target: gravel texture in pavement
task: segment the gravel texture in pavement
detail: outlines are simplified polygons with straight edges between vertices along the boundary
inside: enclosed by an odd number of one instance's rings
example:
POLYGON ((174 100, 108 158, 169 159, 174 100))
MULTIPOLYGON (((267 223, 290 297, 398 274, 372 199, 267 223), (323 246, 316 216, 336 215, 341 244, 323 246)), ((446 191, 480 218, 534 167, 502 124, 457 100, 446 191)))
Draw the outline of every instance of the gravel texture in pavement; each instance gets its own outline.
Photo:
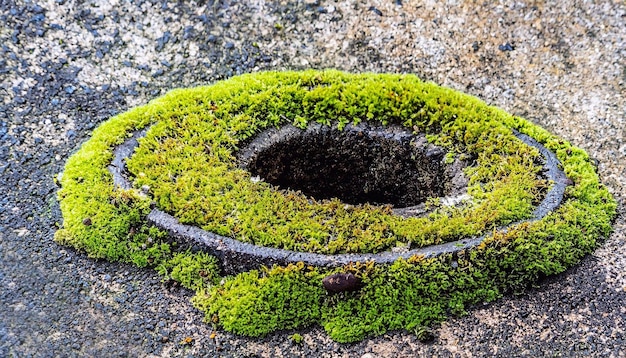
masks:
POLYGON ((624 209, 626 190, 626 7, 622 0, 586 2, 576 0, 499 2, 451 0, 447 1, 354 0, 346 1, 173 1, 69 0, 22 1, 0 0, 0 253, 0 357, 23 356, 273 357, 502 356, 571 356, 626 357, 626 249, 624 209), (335 343, 317 326, 298 332, 305 338, 299 345, 289 338, 293 330, 254 340, 211 329, 189 302, 191 292, 164 284, 155 272, 127 265, 93 260, 82 253, 54 243, 52 237, 62 219, 56 202, 54 177, 69 156, 99 123, 136 105, 143 104, 173 88, 207 84, 239 74, 259 70, 334 68, 355 72, 406 72, 463 91, 532 121, 588 151, 597 161, 600 175, 621 204, 613 235, 578 266, 556 277, 549 277, 522 296, 503 298, 488 305, 473 307, 464 317, 452 317, 434 329, 435 341, 423 344, 410 332, 396 332, 349 345, 335 343))

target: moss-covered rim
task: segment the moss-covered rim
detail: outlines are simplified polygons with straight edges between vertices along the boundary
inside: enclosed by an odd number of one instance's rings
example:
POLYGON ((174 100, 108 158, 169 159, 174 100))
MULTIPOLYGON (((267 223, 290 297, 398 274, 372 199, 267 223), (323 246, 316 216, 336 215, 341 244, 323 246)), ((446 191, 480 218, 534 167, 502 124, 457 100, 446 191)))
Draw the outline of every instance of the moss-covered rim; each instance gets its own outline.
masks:
MULTIPOLYGON (((173 91, 145 106, 135 108, 104 123, 94 131, 92 138, 68 159, 60 182, 59 199, 64 221, 54 238, 59 242, 85 251, 92 257, 133 263, 141 267, 153 267, 167 279, 176 281, 196 292, 193 302, 205 315, 207 321, 235 333, 258 337, 282 329, 296 329, 319 323, 335 341, 350 342, 401 328, 421 335, 427 326, 443 319, 449 314, 460 314, 470 305, 494 300, 506 293, 523 291, 542 277, 559 273, 576 264, 611 232, 611 223, 616 214, 616 202, 602 184, 588 155, 580 149, 521 118, 489 106, 473 97, 420 80, 412 75, 348 74, 336 71, 308 71, 303 72, 273 72, 244 75, 206 87, 173 91), (160 121, 170 113, 192 112, 217 105, 206 100, 220 97, 228 109, 239 108, 238 119, 259 113, 270 122, 282 120, 280 114, 294 115, 286 118, 300 124, 309 120, 324 122, 330 110, 339 122, 346 120, 346 113, 361 119, 376 118, 382 123, 397 123, 399 116, 409 116, 404 125, 416 125, 429 133, 437 144, 461 151, 455 144, 459 139, 482 152, 487 159, 493 155, 515 155, 520 146, 508 140, 514 129, 532 138, 555 154, 571 184, 566 187, 562 204, 540 220, 524 223, 486 237, 479 245, 471 249, 429 258, 418 256, 397 260, 390 265, 352 264, 330 269, 297 264, 250 271, 227 277, 219 277, 216 259, 206 253, 180 250, 164 231, 145 224, 152 202, 138 189, 115 189, 108 168, 114 157, 113 150, 135 131, 160 121), (360 291, 330 296, 322 287, 321 278, 337 272, 351 272, 363 281, 360 291), (297 89, 313 103, 312 112, 300 113, 288 101, 273 101, 276 93, 292 93, 285 88, 297 89), (356 91, 338 101, 333 88, 346 87, 356 91), (491 133, 503 145, 481 147, 491 133), (268 95, 251 100, 250 91, 268 95), (462 113, 464 121, 456 121, 462 113)), ((481 176, 500 174, 497 166, 469 173, 481 176)), ((243 127, 237 129, 252 135, 260 128, 243 127)))
MULTIPOLYGON (((203 230, 195 226, 182 224, 174 217, 154 207, 146 218, 148 222, 165 231, 181 245, 185 247, 198 247, 219 259, 223 271, 228 274, 234 274, 260 268, 264 266, 296 264, 301 261, 306 265, 325 267, 338 267, 357 262, 373 262, 379 264, 390 264, 399 259, 408 259, 413 256, 432 257, 444 254, 452 254, 478 246, 488 235, 471 238, 464 238, 448 243, 398 252, 385 252, 373 254, 342 254, 326 255, 259 246, 244 242, 203 230)), ((533 212, 532 217, 498 228, 497 231, 503 232, 515 225, 540 220, 560 205, 568 180, 563 171, 559 169, 560 164, 554 153, 527 135, 514 131, 515 136, 528 145, 537 149, 543 157, 546 177, 554 184, 533 212)), ((142 129, 134 132, 125 142, 115 148, 112 164, 108 167, 113 179, 113 185, 127 190, 133 187, 127 176, 125 162, 139 144, 138 140, 145 136, 147 129, 142 129)))
POLYGON ((190 90, 186 106, 166 108, 140 142, 127 164, 136 188, 147 187, 158 208, 181 221, 213 233, 260 246, 323 254, 384 252, 400 245, 412 248, 430 246, 490 232, 499 226, 529 218, 550 184, 541 177, 542 164, 539 152, 518 139, 493 111, 484 112, 484 106, 460 103, 459 98, 438 96, 438 89, 416 81, 412 76, 327 76, 302 74, 303 76, 282 75, 273 79, 260 75, 240 88, 234 89, 240 83, 234 79, 226 83, 231 87, 222 91, 216 83, 210 91, 190 90), (279 190, 262 181, 253 181, 250 172, 237 167, 235 153, 240 144, 269 128, 290 125, 305 129, 313 122, 342 131, 348 124, 357 125, 364 122, 385 126, 398 125, 417 133, 424 133, 427 139, 449 152, 443 160, 453 162, 456 155, 473 163, 465 168, 470 199, 460 207, 442 206, 426 217, 403 217, 394 215, 390 207, 366 204, 350 206, 337 199, 313 200, 299 192, 279 190), (438 110, 443 105, 449 112, 438 110))

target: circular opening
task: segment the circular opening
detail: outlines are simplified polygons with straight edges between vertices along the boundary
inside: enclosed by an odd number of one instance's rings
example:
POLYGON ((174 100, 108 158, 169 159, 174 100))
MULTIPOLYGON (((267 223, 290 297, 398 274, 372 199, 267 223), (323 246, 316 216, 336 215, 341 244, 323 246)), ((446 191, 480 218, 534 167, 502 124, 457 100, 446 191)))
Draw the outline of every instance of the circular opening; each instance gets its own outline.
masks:
POLYGON ((304 131, 290 126, 264 131, 238 153, 241 166, 256 176, 280 188, 298 191, 317 200, 335 198, 349 204, 360 204, 369 203, 375 205, 387 204, 397 207, 415 206, 433 197, 441 197, 447 195, 451 187, 451 177, 444 163, 445 151, 441 148, 428 143, 424 135, 415 135, 399 127, 388 127, 348 126, 342 130, 323 125, 311 125, 304 131))

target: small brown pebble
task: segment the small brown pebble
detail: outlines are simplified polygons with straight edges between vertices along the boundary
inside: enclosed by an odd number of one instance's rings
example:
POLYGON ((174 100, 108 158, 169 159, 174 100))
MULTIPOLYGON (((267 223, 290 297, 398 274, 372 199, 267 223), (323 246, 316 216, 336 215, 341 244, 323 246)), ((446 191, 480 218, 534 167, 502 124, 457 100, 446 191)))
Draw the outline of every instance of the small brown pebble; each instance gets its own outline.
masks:
POLYGON ((161 342, 163 343, 167 343, 169 341, 169 337, 165 336, 162 336, 161 338, 161 342))
POLYGON ((181 345, 189 345, 193 344, 194 340, 192 337, 186 337, 181 341, 181 345))
POLYGON ((84 219, 83 218, 82 222, 85 226, 89 226, 92 225, 92 221, 90 217, 88 217, 84 219))
POLYGON ((326 290, 333 293, 355 291, 361 288, 362 284, 361 279, 351 273, 337 273, 325 277, 322 281, 323 285, 326 290))

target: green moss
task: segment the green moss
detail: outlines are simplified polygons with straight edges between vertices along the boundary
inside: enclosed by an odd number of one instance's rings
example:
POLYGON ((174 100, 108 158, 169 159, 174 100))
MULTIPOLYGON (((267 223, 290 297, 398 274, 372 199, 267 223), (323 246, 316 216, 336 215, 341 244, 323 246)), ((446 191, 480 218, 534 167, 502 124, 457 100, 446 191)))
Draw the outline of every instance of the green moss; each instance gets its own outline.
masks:
POLYGON ((255 270, 240 274, 236 280, 227 280, 221 285, 209 292, 202 290, 192 300, 197 307, 206 312, 208 320, 218 323, 228 330, 233 332, 250 336, 260 336, 279 329, 289 329, 303 327, 317 322, 321 317, 320 302, 325 292, 321 283, 322 276, 312 268, 306 268, 302 264, 259 271, 255 270), (229 297, 235 298, 237 302, 229 302, 229 297), (218 292, 228 292, 228 295, 219 295, 218 292))
POLYGON ((270 72, 239 76, 210 86, 173 91, 151 103, 115 117, 100 126, 89 140, 68 160, 62 177, 59 197, 65 223, 55 236, 58 241, 84 250, 92 257, 123 261, 156 268, 165 278, 176 280, 197 292, 193 301, 210 322, 236 333, 257 336, 278 330, 321 324, 333 339, 346 343, 395 329, 424 332, 426 327, 450 314, 462 314, 468 305, 523 291, 540 277, 559 273, 577 263, 610 233, 617 205, 600 181, 586 153, 523 119, 487 105, 477 99, 406 75, 348 74, 336 71, 310 71, 302 72, 270 72), (304 129, 311 121, 338 127, 366 121, 387 125, 394 123, 427 134, 429 141, 448 148, 448 152, 474 159, 474 164, 466 169, 472 203, 463 209, 440 208, 427 218, 401 219, 390 214, 389 208, 364 205, 348 208, 337 200, 311 202, 301 194, 284 191, 250 180, 250 174, 235 167, 233 154, 239 144, 266 128, 291 124, 304 129), (543 219, 514 226, 505 233, 494 232, 476 249, 429 259, 415 257, 385 266, 357 264, 331 270, 298 265, 251 271, 219 280, 215 260, 206 254, 178 251, 161 231, 144 225, 151 201, 183 221, 237 239, 263 245, 318 252, 380 252, 410 240, 417 247, 492 231, 495 227, 528 217, 549 186, 538 174, 541 168, 538 152, 515 138, 513 128, 534 138, 556 154, 573 185, 567 187, 563 204, 543 219), (150 185, 150 197, 135 190, 114 189, 107 167, 112 157, 112 149, 134 130, 153 125, 128 164, 137 186, 150 185), (356 292, 331 295, 322 289, 321 279, 330 273, 350 271, 363 279, 364 287, 356 292))
POLYGON ((465 236, 479 235, 498 226, 529 217, 535 203, 539 202, 547 186, 537 174, 541 170, 536 149, 524 144, 498 122, 501 116, 499 112, 452 94, 449 90, 422 82, 414 76, 386 75, 350 75, 331 72, 269 73, 241 76, 228 82, 232 87, 223 91, 220 84, 172 93, 169 110, 163 113, 128 163, 129 170, 136 176, 136 186, 147 185, 151 187, 159 208, 192 225, 245 242, 294 250, 334 254, 345 252, 381 252, 408 240, 417 247, 453 241, 465 236), (443 208, 426 218, 403 218, 392 214, 389 208, 364 205, 346 208, 339 200, 313 201, 300 193, 279 191, 264 182, 252 182, 250 173, 237 168, 233 154, 239 143, 269 127, 292 124, 304 128, 312 121, 341 128, 347 123, 367 121, 402 124, 417 132, 437 133, 437 143, 476 158, 476 165, 467 169, 474 204, 462 210, 443 208))
POLYGON ((214 257, 202 252, 195 253, 187 252, 175 253, 170 259, 162 261, 155 269, 166 279, 170 279, 181 283, 182 286, 193 290, 199 290, 206 289, 210 287, 219 280, 217 259, 214 257))
POLYGON ((304 339, 303 336, 297 333, 295 333, 291 335, 290 334, 289 338, 293 343, 298 344, 302 344, 304 339))
POLYGON ((144 227, 143 220, 149 209, 149 201, 136 190, 117 190, 113 188, 111 176, 107 169, 112 157, 111 148, 123 141, 127 133, 135 128, 145 126, 149 121, 150 106, 137 108, 101 125, 93 134, 92 139, 84 144, 68 161, 61 179, 62 188, 58 194, 64 221, 63 228, 55 234, 56 241, 84 250, 92 257, 118 261, 132 262, 142 267, 162 259, 170 253, 170 246, 162 241, 164 235, 156 230, 144 227))

